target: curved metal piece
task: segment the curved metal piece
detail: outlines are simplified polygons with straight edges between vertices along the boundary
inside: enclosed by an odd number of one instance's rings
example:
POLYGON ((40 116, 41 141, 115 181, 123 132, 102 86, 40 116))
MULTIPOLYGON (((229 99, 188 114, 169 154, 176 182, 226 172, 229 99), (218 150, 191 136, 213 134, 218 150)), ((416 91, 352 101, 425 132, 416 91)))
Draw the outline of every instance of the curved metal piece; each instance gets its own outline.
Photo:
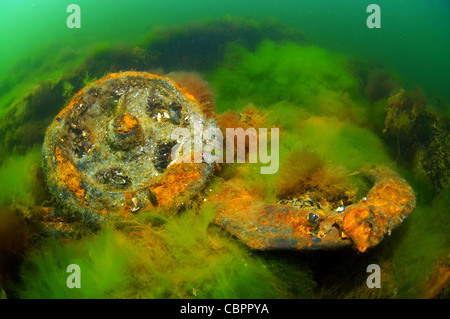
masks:
POLYGON ((359 251, 363 252, 381 242, 385 235, 390 235, 393 230, 400 225, 415 208, 416 204, 415 193, 409 184, 395 172, 387 168, 375 168, 361 170, 373 179, 374 185, 363 200, 356 204, 350 205, 345 209, 345 213, 336 220, 343 233, 353 241, 359 251))
MULTIPOLYGON (((77 93, 68 105, 56 117, 47 130, 43 147, 43 164, 50 191, 65 206, 95 221, 120 217, 129 217, 143 209, 161 209, 166 213, 175 212, 194 195, 201 191, 214 171, 214 163, 202 158, 198 160, 191 147, 191 135, 201 139, 202 150, 210 146, 203 134, 195 136, 199 132, 217 129, 214 122, 206 118, 195 98, 181 89, 169 79, 143 72, 124 72, 110 74, 77 93), (172 159, 172 152, 176 144, 187 154, 172 159), (173 131, 180 128, 186 129, 188 135, 174 139, 173 131)), ((275 249, 327 249, 353 245, 362 252, 376 245, 405 219, 415 209, 415 195, 411 187, 398 174, 387 168, 373 168, 360 170, 373 180, 373 186, 366 196, 358 203, 332 210, 323 209, 328 206, 307 205, 300 208, 294 205, 264 203, 255 199, 236 181, 225 182, 221 193, 210 195, 208 202, 213 202, 218 215, 215 223, 245 242, 249 247, 260 250, 275 249)), ((305 203, 314 201, 306 198, 305 203)))
POLYGON ((362 252, 376 245, 411 213, 415 207, 415 196, 413 190, 398 174, 387 168, 374 168, 362 170, 375 182, 365 198, 358 203, 334 211, 324 211, 315 207, 299 208, 293 206, 281 204, 269 204, 257 201, 245 190, 235 182, 226 182, 221 193, 211 195, 208 201, 214 203, 218 213, 215 223, 246 243, 250 248, 259 250, 282 249, 310 250, 321 249, 329 249, 353 245, 362 252))
MULTIPOLYGON (((190 135, 197 126, 206 129, 215 127, 215 123, 207 120, 195 98, 181 89, 170 79, 143 72, 125 72, 111 74, 99 80, 77 93, 67 106, 56 117, 47 130, 43 147, 43 165, 51 193, 61 201, 63 205, 93 220, 120 217, 128 217, 142 209, 163 208, 167 213, 175 211, 195 194, 202 189, 214 170, 214 165, 206 163, 188 163, 172 158, 172 146, 190 142, 189 138, 185 140, 173 139, 172 132, 177 128, 186 128, 190 135)), ((208 143, 204 138, 201 143, 208 143)))

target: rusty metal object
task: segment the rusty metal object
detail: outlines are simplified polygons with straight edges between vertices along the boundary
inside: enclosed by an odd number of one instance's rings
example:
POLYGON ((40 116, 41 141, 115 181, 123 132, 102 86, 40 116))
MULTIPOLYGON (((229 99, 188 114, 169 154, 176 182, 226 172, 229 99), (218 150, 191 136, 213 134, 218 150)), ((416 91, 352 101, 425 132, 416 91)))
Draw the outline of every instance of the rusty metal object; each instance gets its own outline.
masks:
POLYGON ((362 252, 376 245, 411 213, 415 207, 415 196, 413 190, 398 174, 387 168, 373 168, 364 171, 367 175, 373 179, 374 185, 365 198, 358 203, 326 212, 315 206, 299 208, 291 205, 275 204, 269 204, 257 201, 245 190, 235 182, 231 181, 226 182, 221 193, 211 195, 208 201, 214 204, 218 212, 215 223, 246 243, 251 248, 260 250, 281 249, 293 249, 302 250, 327 249, 353 245, 362 252))
POLYGON ((143 72, 124 72, 111 74, 97 81, 77 93, 67 106, 56 117, 47 130, 43 147, 43 164, 50 191, 65 206, 94 220, 122 217, 128 217, 143 209, 163 209, 166 213, 174 212, 202 188, 214 171, 214 165, 206 163, 181 163, 170 157, 173 146, 181 142, 171 138, 172 131, 177 127, 187 128, 191 133, 196 126, 207 129, 215 125, 213 121, 207 120, 195 98, 181 89, 170 79, 143 72))
POLYGON ((402 223, 407 216, 414 210, 416 204, 414 191, 405 180, 401 178, 398 174, 387 168, 373 168, 365 170, 369 177, 373 179, 374 185, 363 200, 356 204, 347 207, 345 215, 340 216, 336 221, 344 234, 350 238, 361 252, 365 251, 370 247, 376 246, 383 239, 386 234, 390 235, 392 230, 402 223))
MULTIPOLYGON (((172 80, 142 72, 126 72, 111 74, 90 85, 76 94, 67 107, 60 112, 47 130, 43 147, 44 158, 43 163, 50 191, 65 206, 91 220, 101 220, 121 217, 127 218, 142 210, 160 209, 167 214, 177 211, 182 205, 203 188, 214 171, 215 164, 204 160, 200 163, 193 163, 196 153, 183 154, 183 158, 190 158, 190 163, 179 162, 171 157, 173 146, 178 145, 184 150, 183 143, 190 143, 190 139, 173 140, 172 133, 175 128, 186 128, 195 137, 196 132, 216 128, 214 120, 207 119, 195 98, 181 89, 172 80)), ((308 194, 288 201, 290 205, 282 204, 269 204, 257 200, 246 191, 237 180, 225 182, 221 193, 210 195, 208 201, 213 203, 218 214, 215 223, 245 242, 250 248, 263 250, 272 249, 327 249, 353 245, 362 252, 376 245, 405 219, 415 209, 415 196, 413 190, 398 174, 387 168, 361 169, 373 182, 373 187, 359 203, 337 208, 329 203, 314 203, 314 198, 308 194)), ((203 150, 210 142, 200 136, 203 150)), ((50 225, 56 224, 52 218, 50 225)))

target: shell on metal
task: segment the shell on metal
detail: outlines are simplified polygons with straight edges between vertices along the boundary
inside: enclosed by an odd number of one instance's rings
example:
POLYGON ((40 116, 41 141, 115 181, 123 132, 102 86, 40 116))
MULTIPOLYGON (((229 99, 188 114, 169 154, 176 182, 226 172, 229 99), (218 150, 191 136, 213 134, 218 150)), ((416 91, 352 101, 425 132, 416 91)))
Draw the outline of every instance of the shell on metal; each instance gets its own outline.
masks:
POLYGON ((414 191, 405 180, 389 168, 371 168, 360 170, 373 180, 373 186, 365 197, 360 201, 337 210, 331 209, 322 209, 317 206, 303 206, 287 205, 286 201, 281 201, 277 204, 270 204, 259 201, 254 198, 236 182, 230 181, 225 182, 221 193, 210 196, 208 202, 213 204, 218 213, 215 223, 244 242, 251 248, 259 250, 288 249, 305 250, 328 249, 354 245, 359 251, 363 252, 381 242, 385 235, 390 235, 391 231, 400 225, 403 221, 414 209, 416 204, 414 191))
MULTIPOLYGON (((196 163, 181 161, 172 158, 172 148, 181 142, 172 138, 172 133, 175 128, 186 128, 192 133, 195 127, 206 129, 215 127, 215 123, 206 118, 195 98, 181 89, 170 79, 143 72, 125 72, 111 74, 82 89, 56 117, 47 130, 43 146, 43 165, 50 191, 63 205, 88 217, 93 219, 129 216, 144 209, 163 208, 166 212, 175 211, 179 208, 205 185, 209 176, 213 174, 214 166, 206 162, 196 163)), ((193 154, 182 154, 190 158, 193 154)))

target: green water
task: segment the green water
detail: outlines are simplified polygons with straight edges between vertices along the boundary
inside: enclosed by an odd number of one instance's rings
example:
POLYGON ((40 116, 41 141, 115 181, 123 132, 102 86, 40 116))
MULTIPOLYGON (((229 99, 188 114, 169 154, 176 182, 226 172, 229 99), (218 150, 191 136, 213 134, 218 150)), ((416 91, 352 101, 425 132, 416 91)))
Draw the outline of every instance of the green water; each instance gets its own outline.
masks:
MULTIPOLYGON (((412 1, 392 0, 368 1, 364 0, 192 1, 118 1, 2 0, 0 10, 0 209, 0 295, 17 298, 413 298, 430 297, 429 280, 438 268, 449 267, 450 143, 450 3, 445 0, 412 1), (356 189, 360 199, 367 190, 367 185, 352 174, 364 165, 387 165, 402 175, 414 189, 417 197, 417 208, 405 222, 379 245, 363 254, 353 250, 307 252, 256 252, 213 225, 214 211, 194 204, 172 219, 146 211, 128 223, 107 225, 98 232, 77 221, 74 225, 78 237, 66 239, 42 234, 36 226, 43 213, 41 207, 55 207, 71 216, 46 189, 41 163, 41 147, 45 129, 78 90, 107 73, 129 69, 169 73, 175 71, 196 72, 209 83, 214 94, 216 112, 221 115, 231 111, 243 112, 249 104, 267 115, 265 124, 280 127, 283 132, 280 144, 280 174, 262 176, 257 165, 245 170, 228 166, 208 187, 219 192, 221 178, 245 177, 245 185, 266 202, 276 202, 281 181, 279 175, 289 179, 289 160, 299 151, 321 164, 296 161, 305 167, 318 165, 333 190, 344 181, 356 189), (66 266, 74 262, 86 270, 82 289, 66 290, 66 266), (382 289, 366 288, 367 264, 378 263, 382 270, 382 289), (381 7, 381 29, 368 29, 366 7, 373 2, 381 7), (74 2, 81 7, 81 28, 68 29, 66 7, 74 2), (405 91, 405 108, 397 114, 389 102, 402 87, 405 91), (132 237, 135 229, 141 230, 141 237, 132 237), (370 82, 381 73, 383 80, 370 82)), ((449 298, 448 287, 437 297, 449 298)))
POLYGON ((409 85, 417 84, 425 88, 430 94, 444 96, 450 100, 448 73, 450 73, 450 23, 448 18, 450 14, 450 4, 446 0, 420 1, 377 1, 382 11, 382 28, 377 30, 369 29, 365 25, 368 14, 366 10, 371 1, 358 0, 354 1, 313 0, 303 1, 227 1, 212 3, 208 1, 142 1, 134 0, 126 4, 121 1, 77 1, 82 11, 82 29, 67 29, 66 24, 67 14, 66 9, 69 2, 59 1, 22 1, 3 0, 0 20, 2 51, 0 57, 0 73, 13 63, 32 54, 49 43, 55 42, 58 49, 62 50, 67 47, 81 49, 93 43, 105 41, 137 40, 143 38, 152 26, 182 24, 189 21, 227 16, 237 16, 245 18, 271 17, 303 31, 309 40, 324 47, 369 59, 374 58, 388 64, 392 70, 399 73, 409 85))

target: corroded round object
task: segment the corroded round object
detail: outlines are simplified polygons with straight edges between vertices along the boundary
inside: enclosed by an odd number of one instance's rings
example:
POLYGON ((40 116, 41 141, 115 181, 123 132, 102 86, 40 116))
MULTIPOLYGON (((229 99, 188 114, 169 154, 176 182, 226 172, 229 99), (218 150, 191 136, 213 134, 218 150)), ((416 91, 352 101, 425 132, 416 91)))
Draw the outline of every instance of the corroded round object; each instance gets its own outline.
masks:
MULTIPOLYGON (((47 130, 43 147, 44 160, 43 164, 50 190, 65 206, 90 218, 129 216, 143 209, 163 208, 165 212, 174 212, 202 188, 213 171, 214 166, 205 162, 195 163, 173 159, 171 154, 174 146, 183 142, 171 138, 175 128, 185 128, 192 132, 196 126, 205 129, 216 127, 214 123, 206 119, 194 97, 181 89, 170 79, 143 72, 124 72, 111 74, 90 85, 76 94, 67 107, 60 112, 47 130)), ((194 154, 188 154, 189 158, 194 154)))

